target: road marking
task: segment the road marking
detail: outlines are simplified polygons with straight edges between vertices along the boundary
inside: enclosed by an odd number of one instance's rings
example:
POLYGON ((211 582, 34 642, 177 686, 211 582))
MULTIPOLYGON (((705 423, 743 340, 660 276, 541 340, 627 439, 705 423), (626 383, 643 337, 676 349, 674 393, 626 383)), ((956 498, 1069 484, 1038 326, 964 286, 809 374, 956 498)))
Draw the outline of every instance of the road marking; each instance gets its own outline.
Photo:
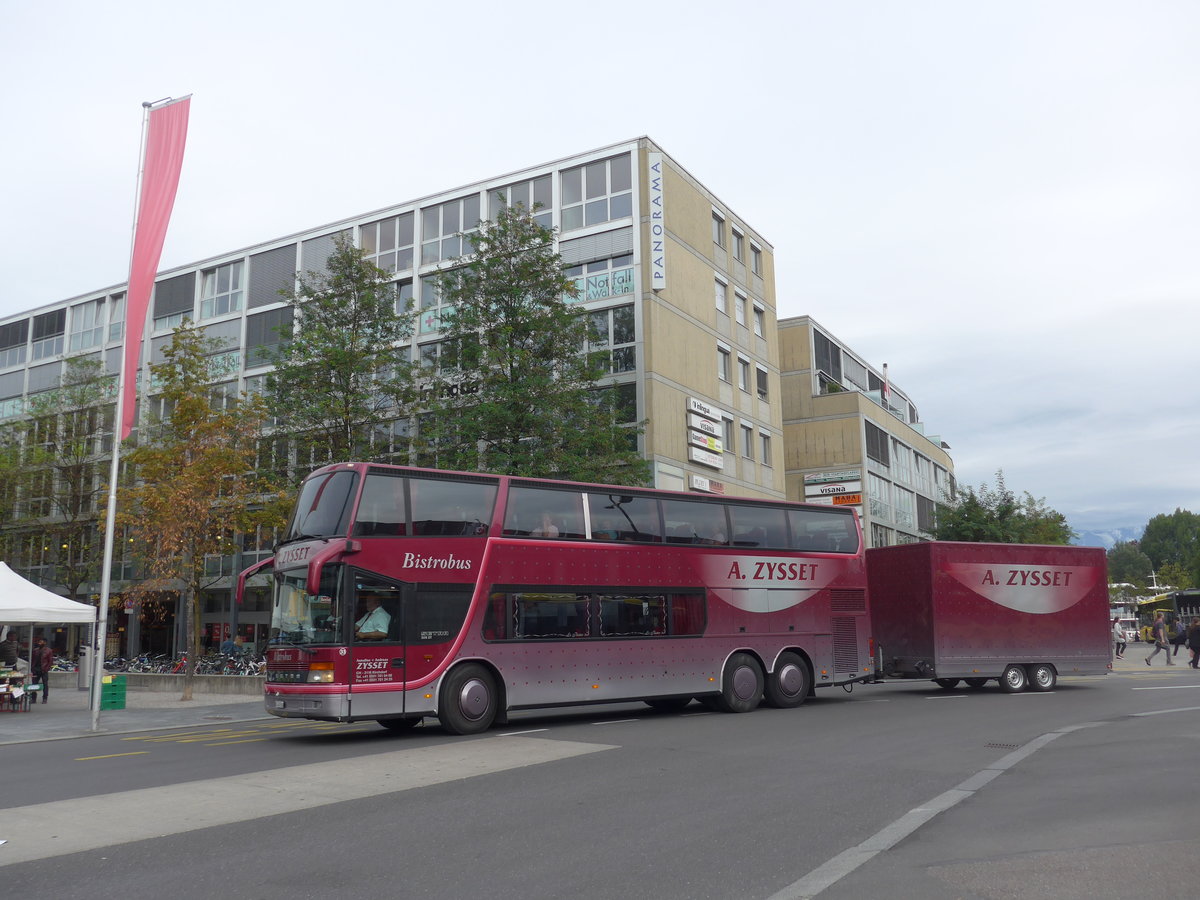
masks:
POLYGON ((1174 713, 1195 711, 1200 710, 1200 707, 1189 707, 1182 708, 1159 710, 1130 714, 1134 717, 1142 717, 1174 713))
POLYGON ((223 746, 233 744, 238 744, 252 742, 258 742, 268 740, 268 738, 248 738, 246 739, 242 739, 206 744, 206 746, 223 746))
POLYGON ((1186 685, 1169 685, 1146 687, 1136 687, 1130 689, 1132 690, 1162 690, 1185 689, 1189 689, 1200 688, 1200 684, 1188 684, 1186 685))
POLYGON ((548 728, 540 728, 524 731, 503 733, 497 736, 505 737, 525 735, 544 732, 548 731, 548 728))
POLYGON ((0 851, 0 866, 48 858, 304 810, 522 768, 617 748, 606 744, 526 738, 517 741, 500 736, 358 757, 351 768, 342 759, 205 780, 6 809, 3 818, 12 830, 0 851), (120 828, 98 829, 88 816, 80 816, 81 801, 105 810, 106 818, 123 823, 120 828))
POLYGON ((133 752, 119 753, 87 757, 75 758, 75 761, 85 761, 123 757, 148 754, 150 751, 135 751, 133 752))
POLYGON ((954 694, 942 696, 931 696, 923 698, 926 700, 942 700, 965 699, 970 695, 964 693, 955 695, 954 694))
POLYGON ((1092 722, 1063 728, 1035 738, 964 781, 959 785, 914 808, 861 843, 842 852, 770 897, 769 900, 807 900, 819 894, 882 852, 889 849, 939 814, 955 806, 1015 765, 1051 742, 1065 735, 1084 728, 1097 727, 1105 723, 1092 722))
POLYGON ((635 719, 626 719, 624 720, 613 720, 593 722, 589 724, 597 726, 616 724, 634 723, 641 720, 635 719))

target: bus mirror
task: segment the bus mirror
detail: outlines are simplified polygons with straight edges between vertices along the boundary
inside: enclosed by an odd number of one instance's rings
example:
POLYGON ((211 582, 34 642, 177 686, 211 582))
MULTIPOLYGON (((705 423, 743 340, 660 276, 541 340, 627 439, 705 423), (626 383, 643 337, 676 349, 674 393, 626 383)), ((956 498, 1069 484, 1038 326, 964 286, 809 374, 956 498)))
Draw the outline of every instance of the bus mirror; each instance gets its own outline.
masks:
POLYGON ((361 542, 350 539, 346 539, 344 551, 346 553, 354 553, 359 552, 362 548, 361 542))

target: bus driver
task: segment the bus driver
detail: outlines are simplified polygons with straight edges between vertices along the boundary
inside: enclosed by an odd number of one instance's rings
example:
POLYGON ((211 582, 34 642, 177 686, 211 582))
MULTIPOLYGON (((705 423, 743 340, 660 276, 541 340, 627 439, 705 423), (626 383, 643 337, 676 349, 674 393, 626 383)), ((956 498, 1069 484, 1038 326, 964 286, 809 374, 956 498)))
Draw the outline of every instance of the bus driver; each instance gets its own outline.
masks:
POLYGON ((382 608, 380 596, 375 593, 366 593, 363 597, 366 607, 366 613, 356 621, 355 635, 358 640, 384 640, 387 636, 391 617, 389 613, 382 608))

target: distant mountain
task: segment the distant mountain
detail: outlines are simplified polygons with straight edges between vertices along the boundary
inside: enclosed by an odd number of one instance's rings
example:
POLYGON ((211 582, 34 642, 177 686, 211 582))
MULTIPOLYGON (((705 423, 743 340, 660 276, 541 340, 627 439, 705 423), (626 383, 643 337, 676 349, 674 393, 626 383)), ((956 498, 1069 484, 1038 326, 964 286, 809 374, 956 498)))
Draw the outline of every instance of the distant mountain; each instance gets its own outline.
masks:
POLYGON ((1085 531, 1079 532, 1073 544, 1078 546, 1101 547, 1111 549, 1116 543, 1140 539, 1145 526, 1117 527, 1106 531, 1085 531))

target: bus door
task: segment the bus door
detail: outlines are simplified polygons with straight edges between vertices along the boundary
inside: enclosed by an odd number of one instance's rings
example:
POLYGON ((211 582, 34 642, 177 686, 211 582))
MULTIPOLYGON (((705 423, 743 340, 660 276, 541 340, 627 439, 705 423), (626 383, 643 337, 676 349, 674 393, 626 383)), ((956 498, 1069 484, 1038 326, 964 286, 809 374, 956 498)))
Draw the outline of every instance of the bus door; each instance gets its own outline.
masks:
POLYGON ((405 624, 412 606, 413 585, 389 581, 367 573, 355 572, 351 586, 355 599, 350 638, 349 682, 350 712, 355 717, 398 715, 404 712, 404 689, 407 676, 407 647, 405 637, 405 624))

